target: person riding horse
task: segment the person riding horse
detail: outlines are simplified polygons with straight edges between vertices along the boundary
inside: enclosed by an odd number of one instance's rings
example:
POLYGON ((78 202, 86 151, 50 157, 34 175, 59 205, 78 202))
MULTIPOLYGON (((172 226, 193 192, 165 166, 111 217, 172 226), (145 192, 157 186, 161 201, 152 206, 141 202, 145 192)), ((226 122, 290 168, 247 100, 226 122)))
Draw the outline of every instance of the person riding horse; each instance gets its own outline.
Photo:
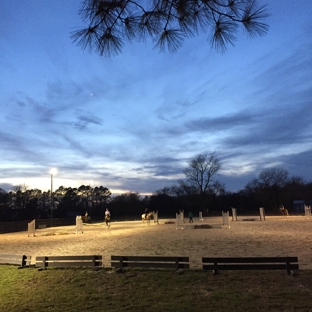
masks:
POLYGON ((105 215, 105 221, 107 226, 110 221, 110 216, 111 218, 110 211, 107 209, 106 208, 105 215))
POLYGON ((148 212, 148 208, 145 208, 144 212, 145 216, 145 219, 147 219, 148 212))
POLYGON ((280 214, 283 216, 289 216, 288 209, 286 209, 282 204, 279 208, 280 214))
POLYGON ((84 216, 81 216, 82 221, 86 223, 89 223, 91 219, 91 217, 89 217, 87 210, 84 216))

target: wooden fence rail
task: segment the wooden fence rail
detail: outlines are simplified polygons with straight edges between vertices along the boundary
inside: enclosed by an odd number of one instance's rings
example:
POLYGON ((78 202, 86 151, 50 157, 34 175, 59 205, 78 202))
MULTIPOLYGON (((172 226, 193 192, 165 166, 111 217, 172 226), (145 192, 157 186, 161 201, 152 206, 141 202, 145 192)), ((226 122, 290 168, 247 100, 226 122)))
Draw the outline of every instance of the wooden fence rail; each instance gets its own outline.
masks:
POLYGON ((31 259, 30 255, 28 258, 26 255, 7 254, 0 254, 0 264, 6 264, 17 265, 21 268, 25 267, 30 265, 31 259))
POLYGON ((212 270, 214 274, 218 274, 218 270, 286 270, 288 275, 293 274, 293 270, 299 270, 298 257, 239 257, 235 258, 227 257, 223 258, 219 257, 202 257, 203 266, 203 270, 212 270))
POLYGON ((45 269, 48 267, 57 267, 61 268, 68 267, 98 267, 102 266, 102 256, 98 255, 84 255, 80 256, 42 256, 36 257, 36 267, 40 268, 45 269))
POLYGON ((182 257, 148 256, 117 256, 111 255, 111 267, 122 269, 126 267, 134 267, 139 268, 137 267, 148 268, 162 268, 179 270, 180 269, 190 269, 189 261, 189 257, 182 257))
MULTIPOLYGON (((294 274, 293 270, 299 270, 298 257, 202 257, 202 264, 203 270, 212 270, 214 274, 218 274, 218 270, 286 270, 287 274, 292 275, 294 274)), ((189 257, 175 256, 119 256, 111 255, 111 267, 122 269, 127 267, 138 268, 152 268, 173 269, 177 270, 184 269, 190 269, 189 257)), ((37 268, 45 269, 49 267, 99 267, 103 266, 102 255, 82 255, 80 256, 42 256, 36 257, 35 264, 37 268)), ((0 264, 10 264, 17 265, 21 268, 31 265, 31 256, 6 254, 0 254, 0 264)))

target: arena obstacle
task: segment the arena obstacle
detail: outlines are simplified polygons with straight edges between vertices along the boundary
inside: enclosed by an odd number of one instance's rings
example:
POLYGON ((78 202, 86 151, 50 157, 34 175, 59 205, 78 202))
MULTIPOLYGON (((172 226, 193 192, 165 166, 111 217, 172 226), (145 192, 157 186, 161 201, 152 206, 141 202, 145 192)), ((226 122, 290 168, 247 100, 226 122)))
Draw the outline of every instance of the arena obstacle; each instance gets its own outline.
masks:
POLYGON ((232 208, 232 221, 237 221, 237 209, 232 207, 231 210, 232 208))
POLYGON ((265 211, 263 207, 260 207, 259 209, 260 217, 260 221, 265 221, 265 211))
POLYGON ((199 220, 202 221, 203 221, 202 212, 201 210, 199 213, 199 220))
POLYGON ((179 214, 183 215, 182 216, 181 218, 182 218, 184 224, 184 210, 180 211, 182 210, 179 210, 179 214))
POLYGON ((230 222, 229 215, 229 211, 225 212, 222 211, 222 227, 226 227, 230 228, 230 222))
POLYGON ((311 207, 306 205, 304 206, 305 212, 305 217, 309 218, 310 220, 311 218, 311 207))
POLYGON ((178 213, 176 213, 176 230, 181 229, 183 230, 184 228, 184 211, 181 212, 181 211, 178 213))
POLYGON ((153 211, 153 215, 154 225, 155 223, 159 224, 158 215, 158 211, 153 211))
POLYGON ((81 216, 76 216, 76 234, 78 234, 78 232, 84 233, 83 232, 83 225, 81 216))
POLYGON ((35 219, 33 220, 32 221, 28 223, 28 237, 31 235, 33 235, 34 238, 35 236, 35 219))

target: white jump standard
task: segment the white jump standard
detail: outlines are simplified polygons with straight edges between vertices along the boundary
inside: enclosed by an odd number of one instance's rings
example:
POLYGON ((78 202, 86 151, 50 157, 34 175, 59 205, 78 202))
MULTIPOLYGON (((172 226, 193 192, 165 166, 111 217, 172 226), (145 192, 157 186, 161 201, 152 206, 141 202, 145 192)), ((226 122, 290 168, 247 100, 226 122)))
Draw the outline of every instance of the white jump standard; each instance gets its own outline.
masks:
POLYGON ((84 233, 83 232, 83 225, 81 216, 76 216, 76 234, 78 234, 78 232, 84 233))
POLYGON ((176 230, 181 229, 183 230, 184 228, 184 211, 181 212, 180 210, 180 213, 176 213, 176 230))

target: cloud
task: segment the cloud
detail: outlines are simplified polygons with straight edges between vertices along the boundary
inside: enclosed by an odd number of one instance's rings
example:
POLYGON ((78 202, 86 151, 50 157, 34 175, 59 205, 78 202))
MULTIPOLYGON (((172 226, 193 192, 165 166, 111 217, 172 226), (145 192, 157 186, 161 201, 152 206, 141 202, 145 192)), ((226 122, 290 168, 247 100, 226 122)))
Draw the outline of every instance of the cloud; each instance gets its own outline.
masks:
POLYGON ((206 132, 208 133, 222 131, 230 130, 234 128, 249 126, 255 122, 256 122, 257 117, 250 112, 242 111, 243 112, 238 112, 234 114, 227 115, 213 118, 209 117, 203 117, 186 123, 186 131, 206 132))
POLYGON ((0 183, 0 189, 5 190, 7 192, 14 189, 14 185, 7 183, 0 183))
POLYGON ((279 156, 277 160, 281 162, 280 163, 284 164, 284 169, 288 170, 292 176, 295 176, 304 177, 305 182, 312 182, 312 169, 311 165, 312 153, 312 147, 307 150, 302 152, 298 151, 294 151, 294 152, 287 155, 283 155, 279 156))

